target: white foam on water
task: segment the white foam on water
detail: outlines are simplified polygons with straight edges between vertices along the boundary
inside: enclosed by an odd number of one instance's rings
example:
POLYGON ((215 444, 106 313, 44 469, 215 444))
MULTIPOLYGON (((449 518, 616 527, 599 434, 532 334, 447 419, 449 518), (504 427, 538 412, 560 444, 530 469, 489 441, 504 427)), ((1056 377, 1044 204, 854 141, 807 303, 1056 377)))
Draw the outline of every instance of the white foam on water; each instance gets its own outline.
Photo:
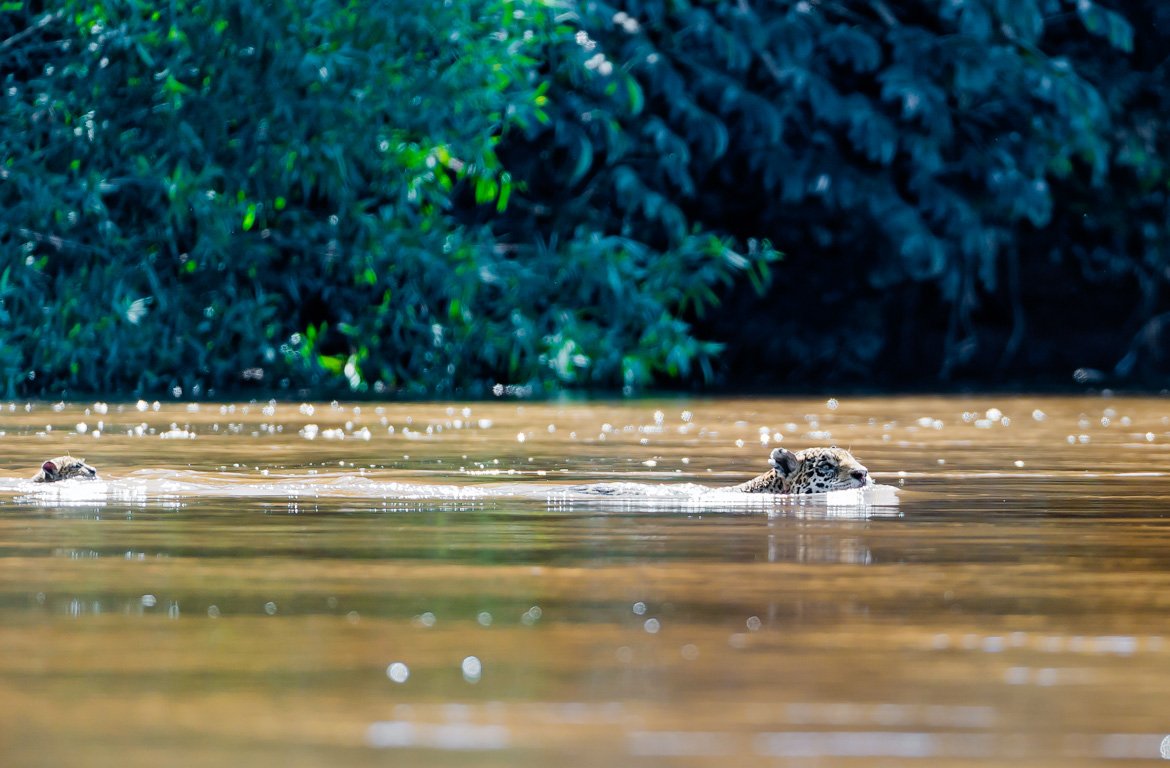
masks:
POLYGON ((521 499, 542 501, 553 507, 588 507, 657 510, 716 511, 721 509, 760 510, 782 513, 796 509, 865 515, 874 510, 897 510, 898 488, 877 484, 861 488, 802 495, 744 494, 692 483, 603 482, 569 485, 540 482, 484 483, 468 485, 412 483, 384 480, 351 473, 295 474, 268 473, 263 475, 188 470, 142 469, 117 477, 107 475, 93 480, 78 479, 45 484, 24 480, 0 480, 0 494, 14 494, 16 502, 47 506, 72 506, 111 502, 174 503, 190 498, 241 498, 470 501, 521 499))
POLYGON ((381 721, 373 723, 367 728, 366 743, 372 747, 382 749, 412 749, 425 748, 439 750, 462 751, 500 750, 508 747, 511 739, 509 729, 499 725, 451 724, 423 724, 401 721, 381 721))

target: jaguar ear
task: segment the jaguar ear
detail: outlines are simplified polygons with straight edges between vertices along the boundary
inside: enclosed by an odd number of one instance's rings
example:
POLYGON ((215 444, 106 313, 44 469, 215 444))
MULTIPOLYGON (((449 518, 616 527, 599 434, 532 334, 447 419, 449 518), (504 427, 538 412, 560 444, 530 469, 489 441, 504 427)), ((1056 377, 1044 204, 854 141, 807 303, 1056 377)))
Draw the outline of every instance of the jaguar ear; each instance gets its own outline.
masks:
POLYGON ((58 469, 56 465, 51 460, 44 462, 41 469, 48 475, 53 475, 57 473, 58 469))
POLYGON ((782 474, 786 476, 791 474, 796 470, 800 463, 796 456, 793 452, 783 448, 776 448, 772 450, 769 459, 769 464, 782 474))

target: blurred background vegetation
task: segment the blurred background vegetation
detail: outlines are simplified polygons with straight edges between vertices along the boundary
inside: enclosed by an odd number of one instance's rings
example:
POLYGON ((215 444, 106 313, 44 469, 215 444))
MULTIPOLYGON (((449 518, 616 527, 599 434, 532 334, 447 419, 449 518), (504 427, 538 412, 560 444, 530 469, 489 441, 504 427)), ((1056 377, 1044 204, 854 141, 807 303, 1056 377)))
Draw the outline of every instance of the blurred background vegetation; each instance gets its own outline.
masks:
POLYGON ((0 390, 5 396, 306 394, 481 396, 504 384, 514 394, 666 386, 726 388, 1029 386, 1124 383, 1159 387, 1167 373, 1170 263, 1170 7, 1158 0, 775 1, 371 0, 366 2, 61 0, 54 4, 0 2, 0 390))

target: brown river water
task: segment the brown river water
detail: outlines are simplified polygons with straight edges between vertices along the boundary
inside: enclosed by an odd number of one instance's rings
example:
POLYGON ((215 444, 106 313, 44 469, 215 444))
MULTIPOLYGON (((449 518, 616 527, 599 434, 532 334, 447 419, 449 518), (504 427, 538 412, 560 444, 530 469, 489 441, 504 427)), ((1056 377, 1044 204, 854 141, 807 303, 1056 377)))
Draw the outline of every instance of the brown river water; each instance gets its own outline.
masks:
POLYGON ((1164 762, 1170 741, 1170 399, 993 397, 738 399, 390 404, 0 403, 0 763, 4 766, 554 766, 1111 765, 1164 762), (709 495, 766 469, 766 454, 777 444, 794 449, 829 443, 851 448, 879 486, 809 499, 709 495), (38 485, 28 481, 43 459, 65 453, 85 457, 101 471, 99 481, 38 485))

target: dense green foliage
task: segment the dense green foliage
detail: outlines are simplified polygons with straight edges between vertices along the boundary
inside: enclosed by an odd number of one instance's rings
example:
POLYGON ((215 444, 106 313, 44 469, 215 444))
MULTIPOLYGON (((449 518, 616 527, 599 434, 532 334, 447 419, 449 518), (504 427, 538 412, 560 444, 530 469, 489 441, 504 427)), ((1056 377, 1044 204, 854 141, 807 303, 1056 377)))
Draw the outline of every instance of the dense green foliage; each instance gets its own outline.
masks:
POLYGON ((903 382, 903 377, 1066 373, 1076 366, 1110 368, 1117 376, 1158 373, 1170 255, 1168 176, 1170 11, 1154 0, 975 0, 913 3, 642 0, 623 3, 524 0, 328 3, 191 1, 88 4, 66 0, 49 13, 0 2, 0 390, 9 395, 173 391, 197 396, 236 388, 422 394, 479 394, 499 381, 547 392, 562 386, 638 387, 671 379, 811 383, 828 380, 903 382))
POLYGON ((600 222, 574 221, 567 228, 515 233, 494 230, 517 189, 496 151, 503 136, 549 122, 538 55, 559 33, 543 5, 501 1, 457 3, 265 3, 213 2, 91 4, 71 1, 49 15, 10 9, 0 15, 5 102, 0 131, 0 248, 8 255, 0 278, 1 354, 6 392, 173 390, 198 395, 256 380, 272 388, 344 388, 359 392, 474 393, 499 381, 533 384, 642 385, 658 373, 686 375, 693 363, 709 367, 714 345, 697 342, 679 313, 711 303, 713 287, 754 266, 713 235, 679 230, 652 243, 600 222))

